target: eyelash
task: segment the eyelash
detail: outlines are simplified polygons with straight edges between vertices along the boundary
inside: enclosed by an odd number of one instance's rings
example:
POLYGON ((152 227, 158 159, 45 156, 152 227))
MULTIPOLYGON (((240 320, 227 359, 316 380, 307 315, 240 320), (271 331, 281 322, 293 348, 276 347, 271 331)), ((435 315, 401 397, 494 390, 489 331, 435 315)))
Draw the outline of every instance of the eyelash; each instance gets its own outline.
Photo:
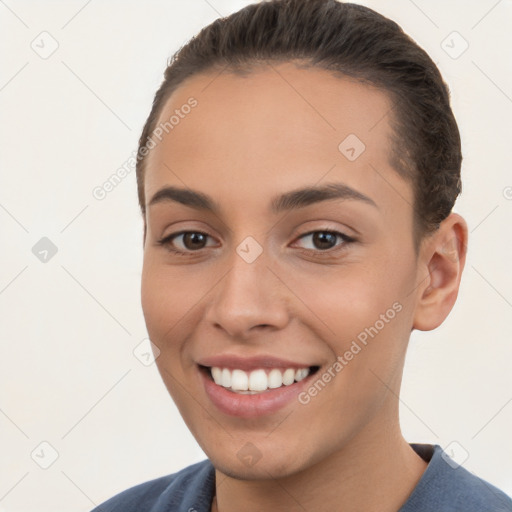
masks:
MULTIPOLYGON (((318 233, 326 233, 335 235, 342 239, 343 243, 329 249, 324 250, 306 249, 298 249, 303 253, 308 255, 323 256, 332 256, 333 254, 345 249, 347 245, 357 241, 356 239, 341 232, 329 229, 320 229, 305 233, 298 237, 299 239, 318 233)), ((183 251, 175 249, 171 244, 171 241, 178 236, 190 233, 204 235, 211 238, 209 234, 201 231, 180 231, 166 236, 156 242, 157 244, 166 248, 170 252, 178 256, 190 256, 195 253, 199 253, 202 249, 199 249, 195 251, 183 251)))

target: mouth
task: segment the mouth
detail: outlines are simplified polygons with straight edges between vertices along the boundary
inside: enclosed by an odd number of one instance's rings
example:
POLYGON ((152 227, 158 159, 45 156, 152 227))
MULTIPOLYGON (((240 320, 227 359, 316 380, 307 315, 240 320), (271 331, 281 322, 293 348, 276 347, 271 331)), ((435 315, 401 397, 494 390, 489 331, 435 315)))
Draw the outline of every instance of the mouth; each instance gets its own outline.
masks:
POLYGON ((318 371, 319 367, 315 365, 301 368, 261 368, 250 371, 246 371, 236 368, 233 369, 216 366, 211 367, 199 365, 200 371, 211 381, 227 390, 237 394, 254 395, 268 392, 272 390, 290 386, 301 381, 314 374, 318 371))
POLYGON ((198 368, 205 392, 211 403, 222 413, 241 418, 253 418, 270 415, 277 412, 284 407, 295 402, 297 407, 301 404, 297 399, 299 393, 309 385, 313 377, 319 370, 320 366, 274 367, 262 367, 244 370, 235 367, 209 366, 199 364, 198 368))

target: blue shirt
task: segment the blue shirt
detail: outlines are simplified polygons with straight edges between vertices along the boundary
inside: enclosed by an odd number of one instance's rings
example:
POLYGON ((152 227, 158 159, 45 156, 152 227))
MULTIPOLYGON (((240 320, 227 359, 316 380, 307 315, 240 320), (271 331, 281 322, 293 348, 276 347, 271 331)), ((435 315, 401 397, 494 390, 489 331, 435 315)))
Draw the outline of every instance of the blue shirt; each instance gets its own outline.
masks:
MULTIPOLYGON (((407 500, 398 512, 512 512, 512 499, 489 483, 474 475, 463 467, 456 464, 439 445, 419 444, 410 445, 428 464, 427 468, 407 500)), ((130 488, 111 498, 90 512, 210 512, 211 504, 215 491, 215 469, 208 459, 189 466, 176 473, 155 479, 130 488)))

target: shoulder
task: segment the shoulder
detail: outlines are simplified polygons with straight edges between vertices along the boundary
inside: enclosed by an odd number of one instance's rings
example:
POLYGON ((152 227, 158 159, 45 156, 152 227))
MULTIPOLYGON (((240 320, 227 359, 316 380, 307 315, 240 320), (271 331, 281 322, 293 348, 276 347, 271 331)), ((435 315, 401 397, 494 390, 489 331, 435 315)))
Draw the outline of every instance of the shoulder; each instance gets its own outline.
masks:
POLYGON ((502 491, 455 462, 439 445, 411 445, 423 458, 430 452, 430 461, 428 467, 404 506, 398 512, 421 512, 435 510, 441 512, 480 512, 484 511, 501 512, 512 512, 512 499, 502 491))
POLYGON ((215 471, 209 459, 189 466, 175 473, 151 480, 132 487, 114 496, 95 508, 90 512, 149 512, 184 511, 194 510, 198 512, 209 509, 214 490, 215 478, 215 471))

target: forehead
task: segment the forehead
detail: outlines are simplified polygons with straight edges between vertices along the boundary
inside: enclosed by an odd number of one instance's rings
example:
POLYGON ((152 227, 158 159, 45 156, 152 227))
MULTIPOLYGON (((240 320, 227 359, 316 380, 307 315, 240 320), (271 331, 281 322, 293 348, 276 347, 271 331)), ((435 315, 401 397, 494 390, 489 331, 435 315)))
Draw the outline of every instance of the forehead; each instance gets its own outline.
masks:
POLYGON ((407 197, 412 191, 389 165, 391 100, 383 91, 348 78, 342 78, 319 68, 299 68, 290 62, 257 68, 244 76, 226 72, 211 72, 191 77, 174 92, 161 113, 157 126, 166 127, 159 137, 152 137, 156 144, 147 161, 145 185, 146 201, 164 184, 175 184, 208 192, 230 202, 238 202, 242 205, 287 189, 319 183, 323 179, 342 182, 369 195, 376 194, 383 202, 396 200, 396 193, 385 196, 383 186, 384 180, 391 180, 407 197))

